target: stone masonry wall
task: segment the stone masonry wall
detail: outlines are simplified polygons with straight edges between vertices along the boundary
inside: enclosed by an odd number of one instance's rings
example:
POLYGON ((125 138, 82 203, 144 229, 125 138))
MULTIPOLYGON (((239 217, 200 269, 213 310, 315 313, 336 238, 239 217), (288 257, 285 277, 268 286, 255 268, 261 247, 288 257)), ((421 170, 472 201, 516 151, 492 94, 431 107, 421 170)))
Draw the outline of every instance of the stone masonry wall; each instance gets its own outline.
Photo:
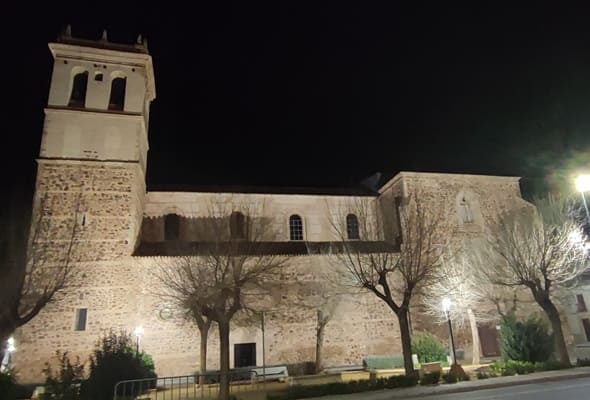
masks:
POLYGON ((134 267, 130 256, 135 242, 134 232, 138 230, 138 215, 136 195, 137 181, 144 181, 136 164, 79 163, 71 162, 66 163, 42 160, 39 164, 33 221, 39 221, 43 228, 38 235, 35 248, 48 259, 42 265, 46 266, 64 263, 64 246, 73 238, 73 247, 70 259, 76 266, 76 277, 69 281, 69 287, 58 294, 53 302, 48 304, 32 321, 16 331, 18 350, 14 355, 14 361, 21 381, 41 381, 43 364, 52 358, 56 350, 67 351, 84 359, 88 356, 100 334, 109 329, 131 329, 136 325, 138 281, 138 270, 134 267), (75 316, 77 308, 88 308, 86 331, 75 331, 75 316))

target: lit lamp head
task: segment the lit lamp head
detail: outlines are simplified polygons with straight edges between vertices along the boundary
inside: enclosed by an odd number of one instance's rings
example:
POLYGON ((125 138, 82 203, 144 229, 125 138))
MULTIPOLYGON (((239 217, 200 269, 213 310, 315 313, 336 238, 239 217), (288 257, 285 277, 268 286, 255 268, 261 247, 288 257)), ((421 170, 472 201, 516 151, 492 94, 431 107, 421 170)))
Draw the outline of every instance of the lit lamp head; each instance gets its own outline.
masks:
POLYGON ((451 305, 451 300, 447 297, 446 297, 442 299, 442 308, 445 313, 448 313, 450 309, 451 305))
POLYGON ((586 192, 590 191, 590 174, 579 174, 575 179, 575 185, 576 189, 580 192, 586 192))
POLYGON ((17 350, 14 344, 14 339, 15 338, 11 337, 7 340, 7 346, 6 350, 8 353, 12 353, 17 350))
POLYGON ((137 326, 134 331, 135 336, 139 339, 143 336, 144 332, 144 328, 141 326, 137 326))

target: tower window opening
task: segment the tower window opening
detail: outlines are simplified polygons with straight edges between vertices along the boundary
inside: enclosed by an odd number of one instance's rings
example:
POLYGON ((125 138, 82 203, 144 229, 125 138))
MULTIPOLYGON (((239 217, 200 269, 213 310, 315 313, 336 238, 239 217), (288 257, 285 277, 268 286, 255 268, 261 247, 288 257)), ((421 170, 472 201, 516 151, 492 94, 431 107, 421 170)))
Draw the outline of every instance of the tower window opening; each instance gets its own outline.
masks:
POLYGON ((75 75, 73 79, 72 89, 68 106, 73 107, 83 108, 85 106, 85 102, 87 89, 88 75, 88 71, 84 71, 75 75))
POLYGON ((119 78, 121 77, 112 79, 111 90, 108 109, 111 110, 117 110, 122 111, 124 108, 125 95, 126 87, 126 78, 119 78))
POLYGON ((96 73, 94 78, 96 82, 97 81, 103 81, 103 74, 101 72, 97 72, 99 73, 96 73))

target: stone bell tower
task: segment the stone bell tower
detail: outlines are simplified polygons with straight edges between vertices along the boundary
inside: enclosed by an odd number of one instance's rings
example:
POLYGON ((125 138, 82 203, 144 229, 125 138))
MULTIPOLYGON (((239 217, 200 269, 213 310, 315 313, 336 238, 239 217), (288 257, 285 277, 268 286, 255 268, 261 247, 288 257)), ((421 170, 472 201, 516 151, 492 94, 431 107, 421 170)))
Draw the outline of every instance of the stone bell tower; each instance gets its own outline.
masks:
POLYGON ((83 197, 79 213, 84 222, 94 226, 94 240, 104 239, 103 248, 97 249, 108 258, 131 254, 140 228, 143 211, 148 140, 149 106, 155 95, 155 87, 152 60, 147 50, 146 42, 129 45, 109 43, 105 31, 101 40, 95 41, 72 38, 68 27, 55 43, 49 43, 54 62, 38 165, 37 191, 45 193, 60 192, 63 198, 81 190, 83 197))
POLYGON ((73 281, 29 322, 17 330, 15 338, 20 347, 14 358, 14 365, 20 372, 20 381, 38 382, 43 379, 42 370, 45 362, 53 360, 56 350, 66 350, 84 360, 88 357, 98 337, 108 329, 132 331, 138 315, 140 294, 137 283, 140 274, 131 257, 140 231, 146 191, 145 183, 148 136, 149 107, 156 94, 152 61, 145 44, 139 37, 136 44, 126 45, 109 42, 105 32, 99 41, 73 38, 67 29, 56 42, 49 44, 54 63, 40 149, 33 207, 33 224, 41 234, 35 241, 47 267, 60 262, 54 255, 63 253, 63 243, 74 243, 68 261, 78 267, 73 281))

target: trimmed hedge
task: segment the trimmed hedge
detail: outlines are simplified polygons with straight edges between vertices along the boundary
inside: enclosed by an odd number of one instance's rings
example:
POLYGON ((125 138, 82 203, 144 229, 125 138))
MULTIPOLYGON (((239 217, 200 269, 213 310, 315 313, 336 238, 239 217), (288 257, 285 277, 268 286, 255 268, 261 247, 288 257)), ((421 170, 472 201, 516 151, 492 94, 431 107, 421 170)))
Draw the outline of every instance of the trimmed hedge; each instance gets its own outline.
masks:
POLYGON ((440 380, 441 376, 441 372, 439 371, 435 371, 430 373, 425 373, 421 379, 420 380, 420 385, 429 385, 438 384, 440 380))
POLYGON ((519 375, 524 374, 541 371, 557 370, 561 369, 572 368, 570 366, 557 361, 538 362, 534 363, 526 361, 519 361, 510 360, 506 361, 497 361, 491 364, 490 365, 490 369, 501 376, 509 376, 519 374, 519 375))
POLYGON ((418 377, 410 376, 400 375, 387 378, 378 378, 374 380, 367 380, 351 381, 346 383, 342 382, 308 386, 300 385, 291 386, 286 393, 275 394, 267 393, 267 400, 291 400, 329 395, 336 395, 356 393, 376 390, 409 387, 415 386, 418 381, 418 377))

